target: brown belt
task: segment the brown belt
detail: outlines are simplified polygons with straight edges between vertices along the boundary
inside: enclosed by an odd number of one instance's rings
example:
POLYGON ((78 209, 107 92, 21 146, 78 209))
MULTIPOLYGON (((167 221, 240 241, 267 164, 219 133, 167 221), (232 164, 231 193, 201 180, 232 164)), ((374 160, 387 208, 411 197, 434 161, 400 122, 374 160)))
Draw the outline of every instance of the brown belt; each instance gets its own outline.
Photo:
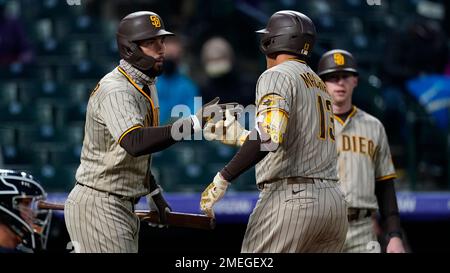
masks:
POLYGON ((323 180, 319 178, 315 178, 295 177, 288 177, 290 178, 282 179, 275 179, 259 183, 257 186, 257 188, 261 190, 264 189, 265 186, 274 183, 279 183, 280 181, 287 180, 287 184, 289 185, 294 184, 314 184, 314 179, 322 181, 323 180))
POLYGON ((81 186, 85 187, 101 192, 106 193, 110 195, 114 196, 120 199, 120 200, 132 202, 131 203, 134 205, 138 203, 140 199, 140 197, 130 197, 117 194, 100 190, 97 189, 87 185, 76 182, 76 184, 81 186))
POLYGON ((361 219, 372 216, 374 210, 370 209, 364 209, 352 208, 348 208, 348 221, 353 221, 361 219))

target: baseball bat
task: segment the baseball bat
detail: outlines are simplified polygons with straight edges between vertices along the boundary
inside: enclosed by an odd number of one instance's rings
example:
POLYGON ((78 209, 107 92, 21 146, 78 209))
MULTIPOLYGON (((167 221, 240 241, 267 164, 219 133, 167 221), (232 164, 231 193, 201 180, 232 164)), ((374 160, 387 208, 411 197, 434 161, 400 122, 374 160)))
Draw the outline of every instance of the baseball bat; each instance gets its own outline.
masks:
MULTIPOLYGON (((167 223, 169 226, 200 229, 210 230, 215 228, 215 219, 201 214, 194 214, 178 212, 167 212, 167 223)), ((139 210, 134 211, 141 221, 150 222, 150 223, 159 224, 159 215, 157 211, 139 210)), ((38 201, 38 209, 64 210, 64 204, 60 204, 47 202, 43 201, 38 201)))

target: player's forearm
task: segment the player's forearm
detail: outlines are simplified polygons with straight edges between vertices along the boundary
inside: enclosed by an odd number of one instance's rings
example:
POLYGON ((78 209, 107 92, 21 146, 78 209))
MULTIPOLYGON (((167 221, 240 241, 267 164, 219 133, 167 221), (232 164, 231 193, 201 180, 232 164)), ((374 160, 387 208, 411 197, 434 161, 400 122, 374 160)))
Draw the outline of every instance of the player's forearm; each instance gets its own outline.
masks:
POLYGON ((387 234, 394 232, 399 233, 401 232, 399 212, 398 208, 393 179, 392 180, 376 182, 375 187, 375 193, 378 202, 380 215, 382 221, 385 225, 385 230, 387 234))
POLYGON ((134 157, 136 157, 157 152, 163 150, 177 142, 172 138, 171 131, 171 125, 166 126, 139 128, 132 131, 125 136, 120 143, 121 147, 125 149, 128 153, 134 157))
POLYGON ((147 176, 148 181, 149 185, 149 189, 150 193, 154 192, 155 190, 159 188, 159 187, 158 183, 157 183, 155 178, 151 172, 150 167, 149 168, 147 176))
POLYGON ((266 151, 262 151, 261 148, 262 141, 256 129, 253 129, 250 133, 247 139, 239 150, 229 163, 223 168, 220 172, 224 179, 230 182, 249 169, 254 166, 266 156, 270 152, 266 151))

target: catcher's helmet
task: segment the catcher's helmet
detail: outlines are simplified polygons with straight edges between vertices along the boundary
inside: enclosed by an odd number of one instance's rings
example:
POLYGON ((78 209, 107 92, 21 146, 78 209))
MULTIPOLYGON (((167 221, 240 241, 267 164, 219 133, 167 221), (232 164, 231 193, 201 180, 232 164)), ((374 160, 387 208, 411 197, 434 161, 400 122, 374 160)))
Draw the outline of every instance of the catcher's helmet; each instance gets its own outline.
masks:
POLYGON ((317 74, 321 77, 327 74, 340 71, 344 71, 351 72, 356 75, 358 75, 357 67, 356 62, 352 54, 345 50, 335 49, 336 50, 331 50, 323 54, 319 62, 317 74))
POLYGON ((22 239, 22 246, 36 250, 45 249, 47 240, 51 216, 51 211, 47 210, 39 210, 37 207, 37 201, 46 199, 46 193, 39 183, 28 173, 10 170, 0 169, 0 223, 7 226, 22 239), (25 200, 27 205, 23 205, 25 200))
POLYGON ((257 31, 257 33, 262 34, 260 45, 261 51, 266 55, 268 55, 279 52, 285 52, 300 56, 310 57, 315 42, 316 32, 315 26, 310 18, 300 12, 288 10, 282 10, 284 11, 279 11, 273 14, 270 18, 265 29, 257 31))
POLYGON ((122 58, 140 70, 148 70, 153 67, 155 60, 151 57, 144 54, 140 49, 136 42, 162 36, 170 36, 174 34, 165 30, 164 24, 161 18, 158 14, 148 11, 138 11, 130 14, 124 17, 119 24, 118 30, 116 35, 118 47, 121 58, 122 58))

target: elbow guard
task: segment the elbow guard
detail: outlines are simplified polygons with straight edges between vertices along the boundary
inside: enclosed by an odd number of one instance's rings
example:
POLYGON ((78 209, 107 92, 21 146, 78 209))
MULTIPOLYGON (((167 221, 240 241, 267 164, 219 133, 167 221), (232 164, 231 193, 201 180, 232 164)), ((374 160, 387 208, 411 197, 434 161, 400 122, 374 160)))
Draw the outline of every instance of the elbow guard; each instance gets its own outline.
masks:
POLYGON ((256 122, 257 122, 256 130, 257 130, 262 142, 262 147, 265 151, 269 151, 273 152, 277 149, 279 145, 283 143, 288 121, 288 114, 284 110, 276 108, 272 108, 258 114, 256 122))

